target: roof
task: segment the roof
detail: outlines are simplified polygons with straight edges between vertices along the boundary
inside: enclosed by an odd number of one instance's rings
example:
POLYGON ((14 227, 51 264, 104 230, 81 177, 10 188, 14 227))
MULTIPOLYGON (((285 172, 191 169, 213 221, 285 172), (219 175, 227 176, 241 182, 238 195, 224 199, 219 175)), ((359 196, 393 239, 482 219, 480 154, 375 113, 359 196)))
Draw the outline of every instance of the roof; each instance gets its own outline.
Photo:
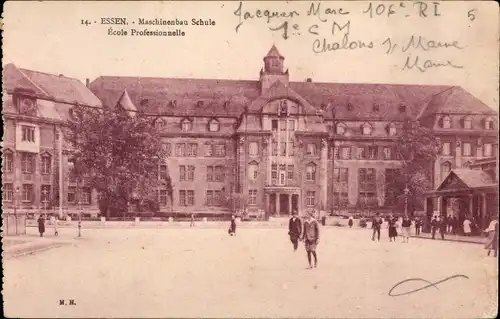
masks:
POLYGON ((31 91, 33 95, 38 98, 45 99, 71 104, 79 104, 91 106, 101 106, 101 102, 83 83, 76 79, 67 77, 61 75, 57 75, 19 68, 11 63, 4 66, 3 78, 3 90, 11 94, 17 89, 22 89, 31 91))
POLYGON ((433 96, 432 98, 420 116, 423 117, 433 114, 496 114, 494 110, 489 107, 477 98, 462 88, 457 86, 452 86, 447 89, 433 96))
POLYGON ((492 178, 488 173, 482 170, 476 170, 465 168, 459 168, 457 169, 453 169, 443 181, 437 189, 437 191, 449 190, 456 189, 473 188, 484 187, 488 186, 497 185, 492 178))
POLYGON ((266 55, 264 59, 270 57, 277 57, 281 59, 285 59, 284 58, 279 52, 275 45, 273 43, 273 45, 266 55))

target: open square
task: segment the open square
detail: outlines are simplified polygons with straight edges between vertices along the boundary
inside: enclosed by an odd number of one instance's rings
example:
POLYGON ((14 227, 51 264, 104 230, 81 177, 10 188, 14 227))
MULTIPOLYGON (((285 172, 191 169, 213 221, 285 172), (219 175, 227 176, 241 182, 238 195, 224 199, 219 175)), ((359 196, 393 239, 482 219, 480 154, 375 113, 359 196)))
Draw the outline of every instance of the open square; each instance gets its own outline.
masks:
MULTIPOLYGON (((389 242, 384 230, 380 243, 371 241, 371 230, 322 227, 321 241, 318 247, 318 269, 306 270, 307 261, 303 243, 295 253, 284 228, 253 228, 242 224, 234 237, 228 236, 225 228, 216 227, 212 228, 100 229, 85 229, 81 239, 72 240, 72 244, 21 257, 4 260, 4 306, 6 316, 15 317, 276 317, 305 317, 370 318, 379 317, 402 318, 464 318, 493 317, 497 311, 498 289, 497 258, 487 257, 482 245, 412 238, 408 244, 389 242), (421 278, 431 282, 437 282, 453 275, 464 275, 468 277, 451 279, 436 286, 398 297, 389 296, 389 290, 399 282, 412 278, 421 278), (66 305, 60 305, 60 300, 65 300, 66 305), (69 305, 69 300, 74 300, 75 305, 69 305)), ((392 294, 418 289, 428 284, 415 281, 397 286, 392 294)), ((60 230, 60 237, 69 239, 76 236, 76 229, 66 228, 60 230)))

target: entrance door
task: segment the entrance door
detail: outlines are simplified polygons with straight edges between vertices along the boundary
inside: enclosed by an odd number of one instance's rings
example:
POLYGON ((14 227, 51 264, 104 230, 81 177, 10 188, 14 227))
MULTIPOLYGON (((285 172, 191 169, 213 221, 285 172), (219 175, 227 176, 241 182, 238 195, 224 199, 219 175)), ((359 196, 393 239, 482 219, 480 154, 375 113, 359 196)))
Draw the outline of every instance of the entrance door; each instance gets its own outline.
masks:
POLYGON ((276 215, 276 208, 277 198, 276 193, 272 193, 268 196, 270 196, 269 201, 269 205, 268 210, 271 216, 272 215, 276 215))
POLYGON ((298 212, 298 194, 293 194, 291 195, 292 197, 292 212, 298 212))
POLYGON ((288 215, 290 214, 289 199, 289 195, 285 194, 280 194, 279 198, 280 202, 280 214, 283 215, 288 215))

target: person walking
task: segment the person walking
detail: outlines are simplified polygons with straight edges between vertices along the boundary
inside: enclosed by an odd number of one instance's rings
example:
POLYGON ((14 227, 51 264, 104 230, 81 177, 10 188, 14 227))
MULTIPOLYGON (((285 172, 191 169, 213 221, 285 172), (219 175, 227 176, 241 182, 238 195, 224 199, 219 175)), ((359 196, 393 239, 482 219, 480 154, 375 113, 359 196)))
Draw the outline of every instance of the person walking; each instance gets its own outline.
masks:
POLYGON ((437 216, 433 216, 433 218, 431 222, 432 232, 432 239, 435 239, 435 236, 436 232, 439 228, 439 219, 438 221, 437 216))
POLYGON ((348 222, 349 229, 350 228, 352 228, 353 224, 353 218, 354 217, 350 216, 348 222))
POLYGON ((57 214, 54 218, 54 235, 57 236, 58 236, 58 218, 57 214))
POLYGON ((390 241, 396 241, 397 233, 396 223, 397 219, 392 216, 391 215, 388 221, 388 233, 390 241))
POLYGON ((453 221, 454 215, 453 217, 450 213, 450 215, 448 215, 446 228, 446 232, 451 234, 453 230, 453 221))
POLYGON ((308 270, 312 268, 312 257, 314 257, 314 267, 317 268, 317 256, 316 249, 319 242, 319 223, 314 219, 312 211, 307 215, 307 219, 304 222, 302 235, 301 239, 305 241, 305 247, 309 264, 308 270))
POLYGON ((416 236, 419 236, 420 235, 420 231, 422 224, 420 223, 422 223, 420 218, 418 217, 416 217, 414 222, 415 224, 416 236))
POLYGON ((485 247, 488 251, 487 255, 490 256, 492 249, 494 252, 494 257, 497 257, 498 249, 498 216, 495 216, 493 220, 490 222, 489 226, 485 231, 488 235, 487 241, 486 242, 485 247))
POLYGON ((302 223, 300 219, 299 220, 297 211, 292 212, 292 216, 289 221, 289 229, 288 234, 290 237, 290 241, 292 242, 294 251, 296 251, 298 247, 298 242, 301 237, 302 229, 302 223))
POLYGON ((445 235, 447 224, 448 223, 446 219, 444 219, 440 221, 439 228, 439 232, 442 240, 446 239, 445 238, 444 233, 445 235))
POLYGON ((377 238, 379 242, 380 240, 380 234, 381 226, 383 222, 382 218, 380 217, 380 213, 377 213, 375 217, 372 220, 372 230, 373 228, 372 241, 376 240, 375 239, 375 234, 377 234, 377 238))
POLYGON ((466 217, 463 223, 463 227, 464 235, 467 236, 471 236, 472 232, 471 226, 472 222, 470 221, 468 217, 466 217))
POLYGON ((45 219, 43 215, 40 215, 37 221, 38 223, 38 228, 40 235, 40 237, 43 237, 43 233, 45 232, 45 219))
POLYGON ((190 227, 194 227, 195 225, 195 220, 193 212, 191 215, 190 223, 190 227))
POLYGON ((403 218, 401 226, 402 226, 402 228, 403 242, 404 242, 408 243, 409 241, 411 224, 411 220, 406 214, 403 218))
POLYGON ((235 215, 232 215, 231 220, 230 227, 228 231, 231 236, 235 236, 236 234, 236 219, 235 215))

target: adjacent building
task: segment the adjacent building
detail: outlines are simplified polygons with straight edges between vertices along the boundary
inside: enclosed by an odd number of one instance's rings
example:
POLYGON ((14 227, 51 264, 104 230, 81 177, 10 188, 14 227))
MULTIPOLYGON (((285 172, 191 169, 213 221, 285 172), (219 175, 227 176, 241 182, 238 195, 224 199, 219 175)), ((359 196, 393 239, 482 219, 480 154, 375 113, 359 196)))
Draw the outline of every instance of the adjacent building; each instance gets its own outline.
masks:
MULTIPOLYGON (((162 212, 221 212, 244 208, 252 215, 287 215, 292 211, 389 210, 394 206, 396 190, 390 189, 390 182, 401 166, 394 147, 403 119, 410 117, 433 129, 443 143, 442 155, 429 168, 436 188, 452 169, 466 166, 478 159, 490 157, 497 152, 498 128, 497 113, 460 87, 452 86, 322 83, 315 83, 311 78, 300 82, 291 81, 281 53, 273 46, 263 59, 263 66, 256 80, 243 81, 237 80, 100 76, 86 86, 77 81, 52 75, 44 75, 54 81, 65 81, 79 88, 71 92, 61 84, 62 93, 73 96, 68 101, 53 103, 49 108, 60 117, 54 120, 41 113, 26 119, 34 123, 50 121, 53 132, 75 103, 98 107, 122 107, 131 112, 139 112, 152 118, 152 123, 161 130, 168 156, 160 167, 160 178, 171 177, 175 195, 170 199, 165 188, 157 191, 162 212), (59 104, 66 105, 63 112, 59 104)), ((17 153, 16 160, 23 165, 19 154, 27 151, 13 144, 16 124, 8 121, 5 131, 10 130, 10 146, 4 145, 4 154, 17 153)), ((4 101, 4 114, 14 119, 23 117, 13 101, 7 109, 4 101)), ((71 185, 64 179, 62 205, 66 208, 71 185)), ((46 143, 52 142, 51 157, 57 151, 56 135, 46 143)), ((33 183, 33 192, 40 193, 44 182, 33 183)), ((46 105, 41 94, 34 96, 36 105, 46 105)), ((15 177, 4 173, 4 183, 14 183, 15 177)), ((41 158, 46 148, 29 150, 41 158)), ((10 95, 15 96, 16 81, 11 81, 10 95)), ((33 208, 39 204, 42 195, 34 197, 33 208)), ((24 183, 20 172, 18 182, 24 183)), ((20 70, 10 65, 12 71, 20 70)))

